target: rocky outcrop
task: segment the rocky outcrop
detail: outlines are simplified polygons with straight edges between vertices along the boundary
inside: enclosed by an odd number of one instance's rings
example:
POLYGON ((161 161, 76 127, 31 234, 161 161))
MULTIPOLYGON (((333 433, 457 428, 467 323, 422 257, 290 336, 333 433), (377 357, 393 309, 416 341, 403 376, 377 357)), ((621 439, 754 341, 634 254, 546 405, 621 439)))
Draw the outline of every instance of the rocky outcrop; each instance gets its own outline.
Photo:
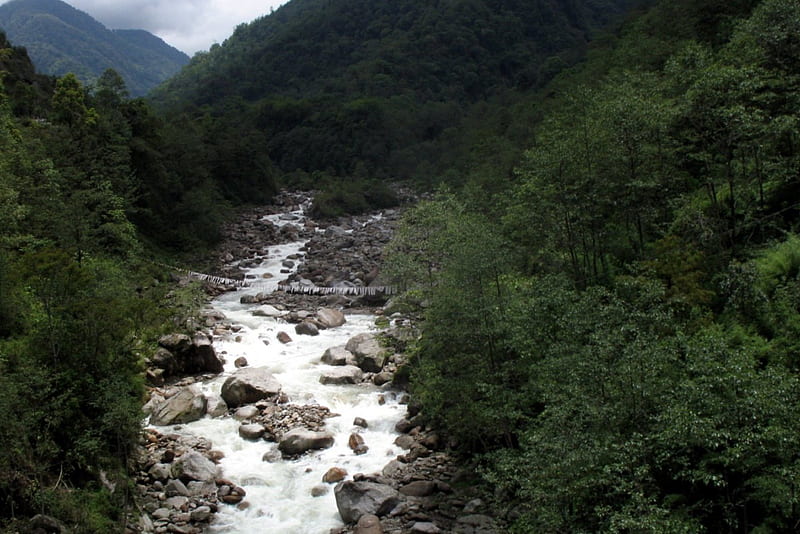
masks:
POLYGON ((200 419, 205 415, 207 401, 203 394, 195 387, 191 386, 189 387, 181 388, 179 392, 157 404, 152 411, 150 418, 150 424, 157 426, 164 426, 192 422, 200 419))
POLYGON ((279 442, 278 448, 284 456, 294 456, 303 454, 311 450, 326 449, 332 447, 334 443, 334 438, 333 434, 326 432, 316 432, 308 430, 304 428, 296 428, 283 435, 279 442))
POLYGON ((281 385, 267 369, 262 367, 254 368, 247 368, 238 369, 224 382, 221 392, 222 397, 230 408, 257 402, 266 399, 276 399, 280 396, 281 385))
POLYGON ((337 508, 342 519, 345 523, 355 523, 364 515, 384 516, 393 510, 402 500, 401 496, 392 486, 366 481, 345 481, 338 484, 334 490, 337 508))

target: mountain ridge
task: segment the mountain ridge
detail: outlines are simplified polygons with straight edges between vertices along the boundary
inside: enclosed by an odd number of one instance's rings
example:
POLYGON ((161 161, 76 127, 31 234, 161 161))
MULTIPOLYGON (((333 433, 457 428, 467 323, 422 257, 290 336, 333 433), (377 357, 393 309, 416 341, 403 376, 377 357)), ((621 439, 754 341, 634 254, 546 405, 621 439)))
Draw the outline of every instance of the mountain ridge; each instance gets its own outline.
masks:
POLYGON ((125 81, 131 94, 135 96, 142 96, 152 88, 174 74, 189 61, 189 57, 146 30, 111 30, 87 14, 60 0, 13 0, 0 6, 0 28, 15 45, 25 47, 38 70, 46 74, 59 76, 73 71, 83 82, 91 82, 96 79, 108 68, 116 70, 125 81))

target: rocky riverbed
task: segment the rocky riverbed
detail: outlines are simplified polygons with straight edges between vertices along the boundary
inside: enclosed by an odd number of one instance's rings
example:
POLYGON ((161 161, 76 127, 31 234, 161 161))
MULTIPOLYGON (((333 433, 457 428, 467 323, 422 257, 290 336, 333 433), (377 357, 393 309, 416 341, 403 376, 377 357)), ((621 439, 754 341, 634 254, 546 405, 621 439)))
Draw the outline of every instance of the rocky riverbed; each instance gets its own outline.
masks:
MULTIPOLYGON (((243 327, 210 307, 197 322, 199 329, 194 335, 178 334, 162 338, 159 350, 150 361, 151 399, 145 407, 151 423, 139 452, 137 485, 142 511, 129 525, 130 532, 168 532, 191 533, 215 531, 215 514, 223 507, 237 507, 244 513, 255 504, 247 499, 247 490, 223 476, 219 467, 225 455, 206 439, 182 434, 180 425, 208 417, 235 421, 240 438, 278 445, 262 456, 265 463, 302 458, 309 450, 331 447, 328 421, 339 416, 326 406, 292 403, 270 372, 249 367, 246 357, 238 357, 232 373, 218 394, 203 387, 220 372, 228 354, 213 350, 218 343, 236 341, 243 327), (257 396, 235 396, 228 385, 237 374, 260 374, 250 382, 259 384, 257 396)), ((378 472, 357 473, 335 465, 320 476, 319 484, 311 489, 315 497, 328 494, 332 486, 338 511, 346 526, 332 529, 338 533, 416 533, 439 532, 476 533, 502 532, 500 526, 485 514, 485 501, 468 482, 474 475, 460 468, 437 433, 425 425, 424 418, 394 377, 407 361, 403 350, 414 334, 411 318, 396 315, 379 319, 385 330, 355 335, 342 346, 331 347, 322 354, 320 383, 332 386, 366 384, 379 389, 379 401, 408 408, 405 416, 394 425, 394 454, 378 472)), ((224 229, 226 238, 218 253, 218 273, 227 278, 258 283, 285 281, 327 287, 361 287, 379 283, 382 252, 400 215, 396 210, 319 224, 302 216, 307 196, 284 193, 273 206, 254 209, 224 229), (283 259, 281 273, 252 274, 275 246, 304 240, 306 246, 283 259)), ((381 318, 385 299, 334 294, 321 296, 291 294, 281 291, 251 292, 240 300, 253 308, 253 316, 277 317, 286 328, 263 343, 290 343, 342 325, 351 314, 365 311, 381 318)), ((347 445, 354 455, 365 454, 372 444, 363 439, 371 422, 355 417, 347 445)), ((233 285, 207 284, 208 295, 220 295, 236 290, 233 285)))

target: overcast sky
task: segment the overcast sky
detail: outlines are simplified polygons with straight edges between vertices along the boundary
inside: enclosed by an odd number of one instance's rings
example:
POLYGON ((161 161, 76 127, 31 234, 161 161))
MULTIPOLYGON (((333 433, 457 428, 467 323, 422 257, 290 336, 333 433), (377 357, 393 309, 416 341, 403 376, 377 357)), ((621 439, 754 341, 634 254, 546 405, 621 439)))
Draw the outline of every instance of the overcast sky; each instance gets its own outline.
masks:
MULTIPOLYGON (((185 52, 191 56, 197 51, 206 50, 214 43, 221 43, 232 34, 234 27, 243 22, 248 22, 262 15, 270 13, 270 9, 284 4, 288 0, 65 0, 68 4, 87 13, 111 29, 143 29, 157 35, 169 44, 185 52)), ((8 0, 0 0, 1 4, 8 0)))

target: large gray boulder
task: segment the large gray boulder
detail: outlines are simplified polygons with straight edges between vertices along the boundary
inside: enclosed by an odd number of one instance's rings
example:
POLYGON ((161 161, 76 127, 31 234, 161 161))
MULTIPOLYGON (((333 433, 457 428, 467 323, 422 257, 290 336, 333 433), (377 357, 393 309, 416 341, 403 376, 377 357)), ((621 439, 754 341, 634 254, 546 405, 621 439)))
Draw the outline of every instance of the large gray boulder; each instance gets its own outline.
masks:
POLYGON ((315 336, 319 335, 319 330, 317 326, 313 323, 309 321, 303 321, 295 326, 295 331, 298 335, 302 335, 315 336))
POLYGON ((328 365, 336 366, 355 365, 356 361, 355 356, 343 346, 338 346, 336 347, 331 347, 327 349, 321 358, 322 362, 328 365))
POLYGON ((188 451, 174 462, 172 468, 172 477, 187 481, 200 481, 202 482, 215 480, 217 475, 217 466, 210 460, 198 452, 194 451, 188 451))
POLYGON ((278 448, 284 456, 292 456, 302 454, 310 450, 326 449, 332 447, 334 443, 334 438, 333 434, 326 432, 315 432, 302 428, 295 428, 284 434, 279 443, 278 448))
POLYGON ((363 371, 377 373, 381 371, 390 353, 381 346, 377 338, 373 334, 364 333, 353 337, 346 344, 345 348, 355 356, 357 364, 363 371))
POLYGON ((219 394, 211 393, 206 393, 206 413, 211 417, 222 417, 228 413, 228 406, 219 394))
POLYGON ((349 365, 347 366, 332 367, 324 371, 319 380, 321 384, 328 385, 333 385, 356 384, 361 382, 363 378, 363 371, 358 367, 349 365))
POLYGON ((281 385, 265 367, 247 368, 240 369, 233 373, 224 383, 221 390, 222 397, 229 407, 234 407, 254 403, 260 400, 266 399, 270 400, 276 398, 280 393, 281 385))
POLYGON ((150 416, 150 424, 157 426, 163 426, 186 423, 198 420, 204 416, 206 412, 206 399, 200 391, 193 387, 186 387, 175 395, 164 401, 156 406, 150 416))
POLYGON ((317 321, 326 328, 333 328, 344 325, 346 321, 345 315, 339 310, 328 308, 322 308, 318 310, 316 317, 317 321))
POLYGON ((337 507, 343 521, 348 524, 355 523, 364 515, 384 516, 393 510, 402 500, 401 495, 393 488, 389 486, 372 482, 362 481, 345 481, 337 484, 334 491, 337 507))
POLYGON ((198 333, 192 339, 188 335, 175 333, 163 336, 158 340, 159 348, 150 359, 150 366, 154 368, 163 369, 163 376, 181 376, 208 373, 222 373, 223 365, 216 353, 208 336, 198 333))

